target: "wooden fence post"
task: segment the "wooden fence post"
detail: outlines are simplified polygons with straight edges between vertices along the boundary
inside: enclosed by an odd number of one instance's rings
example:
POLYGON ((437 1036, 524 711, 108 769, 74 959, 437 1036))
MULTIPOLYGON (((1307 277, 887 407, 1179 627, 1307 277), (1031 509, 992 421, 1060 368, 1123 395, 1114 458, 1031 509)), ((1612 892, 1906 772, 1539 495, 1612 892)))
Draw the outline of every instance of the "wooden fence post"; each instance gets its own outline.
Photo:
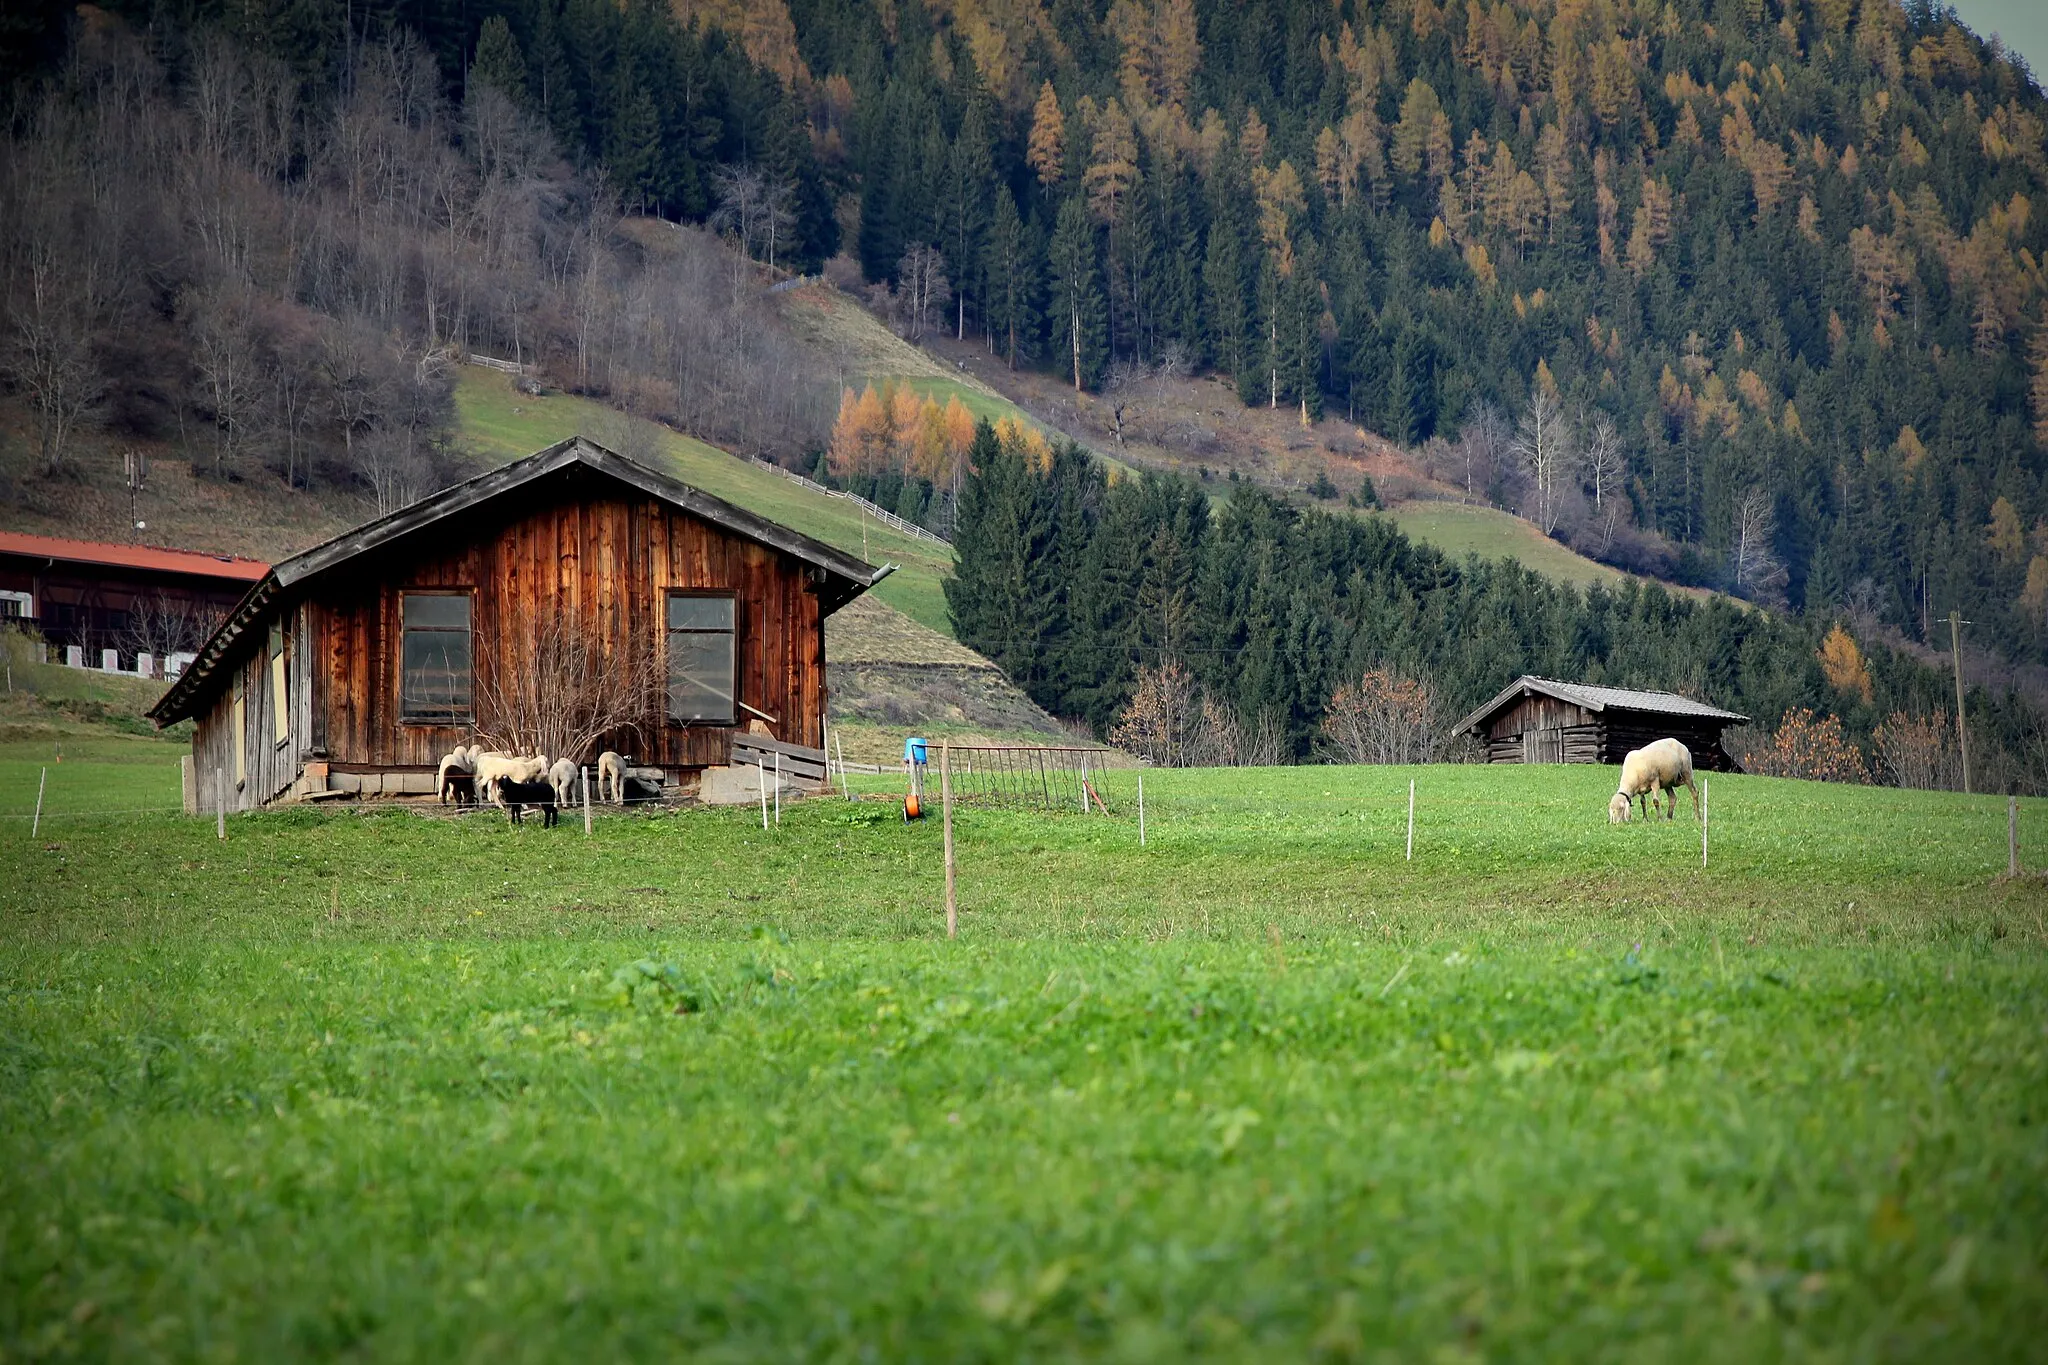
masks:
POLYGON ((2008 795, 2005 799, 2005 876, 2019 876, 2019 797, 2008 795))
POLYGON ((584 832, 587 838, 592 834, 593 826, 590 792, 589 769, 587 765, 580 768, 584 825, 584 832))
POLYGON ((768 774, 766 766, 757 762, 756 767, 757 773, 762 825, 764 832, 769 829, 768 800, 767 786, 768 774))
POLYGON ((47 767, 43 767, 40 771, 37 800, 31 834, 32 840, 37 837, 39 831, 40 813, 43 803, 47 777, 47 767))
MULTIPOLYGON (((1710 804, 1708 798, 1709 779, 1703 774, 1700 779, 1701 789, 1702 857, 1702 867, 1708 866, 1710 804)), ((1674 805, 1676 800, 1674 791, 1672 798, 1674 805)))
POLYGON ((219 840, 225 841, 225 774, 224 767, 217 766, 216 777, 217 835, 219 840))
POLYGON ((941 740, 941 781, 946 923, 947 937, 953 940, 957 935, 956 879, 950 785, 950 741, 941 740))
POLYGON ((1143 779, 1141 772, 1137 778, 1137 792, 1138 818, 1141 848, 1146 845, 1146 826, 1143 779))
POLYGON ((843 745, 840 741, 838 732, 834 730, 833 735, 833 742, 837 751, 843 798, 850 801, 850 789, 848 785, 847 769, 843 753, 843 745))
POLYGON ((1415 796, 1415 780, 1411 778, 1408 797, 1408 815, 1406 853, 1406 860, 1412 861, 1414 828, 1415 796))

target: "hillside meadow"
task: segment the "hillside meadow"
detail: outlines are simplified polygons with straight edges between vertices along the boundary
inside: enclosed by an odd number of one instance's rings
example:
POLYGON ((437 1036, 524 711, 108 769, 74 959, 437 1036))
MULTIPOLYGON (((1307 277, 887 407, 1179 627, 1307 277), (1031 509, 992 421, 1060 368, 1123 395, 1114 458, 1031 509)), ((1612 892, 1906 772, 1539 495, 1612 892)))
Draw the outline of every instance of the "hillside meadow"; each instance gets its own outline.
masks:
MULTIPOLYGON (((27 836, 41 742, 0 746, 0 1348, 7 1357, 504 1359, 683 1354, 709 1359, 1300 1358, 2024 1359, 2048 1324, 2044 887, 2004 880, 2004 800, 1715 778, 1710 867, 1700 869, 1698 824, 1606 826, 1606 769, 1313 769, 1146 772, 1147 844, 1139 847, 1131 769, 1105 775, 1112 815, 960 809, 961 937, 942 937, 939 821, 905 826, 879 779, 869 800, 793 802, 765 833, 753 808, 509 827, 501 816, 321 809, 205 821, 126 812, 175 800, 174 746, 134 737, 65 763, 36 839, 27 836), (1414 861, 1403 858, 1408 780, 1419 809, 1414 861)), ((2022 842, 2048 854, 2048 807, 2026 802, 2022 842)))

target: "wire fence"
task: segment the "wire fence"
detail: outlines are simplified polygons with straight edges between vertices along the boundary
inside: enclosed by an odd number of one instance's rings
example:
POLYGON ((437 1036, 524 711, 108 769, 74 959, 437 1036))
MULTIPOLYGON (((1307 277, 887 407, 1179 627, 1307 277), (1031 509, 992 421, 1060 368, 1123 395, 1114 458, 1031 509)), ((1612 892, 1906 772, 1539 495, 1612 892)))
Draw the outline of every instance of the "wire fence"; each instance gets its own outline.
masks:
POLYGON ((1059 746, 952 746, 946 753, 954 799, 961 802, 1036 807, 1050 810, 1066 807, 1082 810, 1102 807, 1101 789, 1110 754, 1103 749, 1059 746))

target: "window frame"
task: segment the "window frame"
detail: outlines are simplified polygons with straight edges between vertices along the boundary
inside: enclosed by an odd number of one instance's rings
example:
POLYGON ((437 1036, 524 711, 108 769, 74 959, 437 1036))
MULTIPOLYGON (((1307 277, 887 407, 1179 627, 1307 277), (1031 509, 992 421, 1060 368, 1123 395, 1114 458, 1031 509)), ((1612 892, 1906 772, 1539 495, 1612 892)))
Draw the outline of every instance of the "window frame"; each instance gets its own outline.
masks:
POLYGON ((663 595, 663 710, 665 724, 677 727, 703 726, 717 728, 733 728, 741 723, 739 642, 741 631, 741 602, 738 590, 714 588, 668 588, 663 595), (674 700, 672 662, 676 635, 724 635, 729 641, 731 711, 728 718, 697 717, 687 718, 677 715, 674 700), (671 602, 686 598, 723 600, 731 604, 732 622, 729 630, 669 626, 671 602))
POLYGON ((396 591, 397 648, 394 660, 397 720, 401 727, 428 728, 461 728, 473 724, 475 715, 476 632, 475 589, 469 585, 425 588, 401 588, 396 591), (405 647, 406 637, 415 630, 425 633, 463 635, 468 643, 469 686, 467 699, 461 707, 430 714, 411 714, 407 704, 405 647), (407 598, 450 597, 462 599, 466 605, 466 623, 463 627, 433 626, 408 627, 405 621, 405 607, 407 598))
POLYGON ((245 788, 247 778, 248 727, 247 722, 247 688, 241 672, 237 670, 231 689, 231 733, 233 744, 234 787, 238 790, 245 788))

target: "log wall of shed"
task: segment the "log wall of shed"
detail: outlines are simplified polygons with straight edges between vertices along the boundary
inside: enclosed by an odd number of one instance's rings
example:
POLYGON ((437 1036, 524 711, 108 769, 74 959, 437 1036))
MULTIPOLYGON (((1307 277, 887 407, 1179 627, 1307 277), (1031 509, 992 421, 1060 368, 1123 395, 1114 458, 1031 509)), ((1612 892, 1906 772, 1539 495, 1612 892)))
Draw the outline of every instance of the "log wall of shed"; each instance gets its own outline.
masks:
MULTIPOLYGON (((738 601, 738 689, 741 702, 773 717, 774 738, 817 748, 823 744, 825 685, 822 607, 803 562, 649 497, 622 493, 615 484, 567 490, 553 480, 420 533, 433 539, 416 549, 386 548, 345 587, 316 591, 309 604, 310 734, 335 764, 381 768, 430 767, 451 747, 474 739, 469 727, 402 723, 399 717, 400 595, 408 590, 463 589, 471 592, 474 659, 479 669, 518 659, 530 647, 533 626, 564 610, 596 632, 608 657, 639 654, 666 659, 666 593, 672 589, 731 591, 738 601)), ((684 769, 728 762, 730 727, 660 723, 644 733, 609 736, 602 742, 650 765, 684 769)), ((650 697, 650 715, 664 715, 662 699, 650 697)))

